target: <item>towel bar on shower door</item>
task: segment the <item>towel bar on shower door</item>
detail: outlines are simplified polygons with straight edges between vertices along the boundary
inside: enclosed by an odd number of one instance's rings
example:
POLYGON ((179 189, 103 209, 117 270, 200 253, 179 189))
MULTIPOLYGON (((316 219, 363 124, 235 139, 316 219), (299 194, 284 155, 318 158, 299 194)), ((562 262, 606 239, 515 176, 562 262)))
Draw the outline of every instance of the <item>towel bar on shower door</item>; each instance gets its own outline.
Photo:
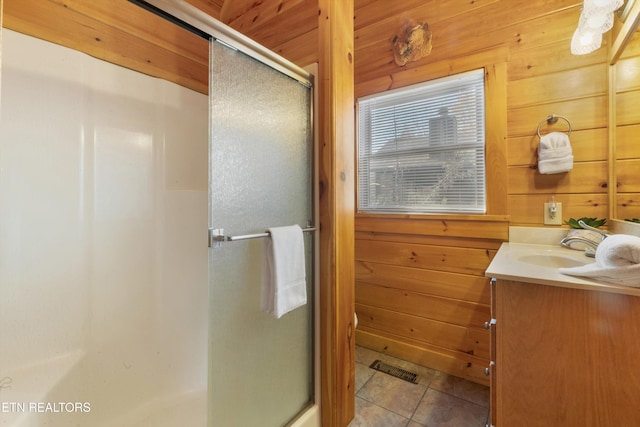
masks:
MULTIPOLYGON (((245 235, 229 236, 224 235, 224 229, 213 229, 208 229, 209 233, 209 247, 218 247, 222 242, 227 241, 235 241, 244 240, 267 237, 271 234, 267 231, 261 233, 249 234, 245 235)), ((311 232, 316 231, 316 227, 307 227, 302 229, 303 232, 311 232)))

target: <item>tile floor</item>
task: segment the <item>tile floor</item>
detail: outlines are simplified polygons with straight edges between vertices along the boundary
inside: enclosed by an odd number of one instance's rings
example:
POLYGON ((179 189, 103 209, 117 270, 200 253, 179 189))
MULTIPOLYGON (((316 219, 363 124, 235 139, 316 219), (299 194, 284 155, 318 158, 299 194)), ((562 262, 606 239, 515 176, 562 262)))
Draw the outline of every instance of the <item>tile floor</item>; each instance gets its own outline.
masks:
POLYGON ((356 384, 355 417, 348 427, 485 427, 489 414, 489 391, 487 387, 428 368, 417 365, 356 345, 356 384), (418 384, 411 383, 368 367, 376 359, 418 374, 418 384))

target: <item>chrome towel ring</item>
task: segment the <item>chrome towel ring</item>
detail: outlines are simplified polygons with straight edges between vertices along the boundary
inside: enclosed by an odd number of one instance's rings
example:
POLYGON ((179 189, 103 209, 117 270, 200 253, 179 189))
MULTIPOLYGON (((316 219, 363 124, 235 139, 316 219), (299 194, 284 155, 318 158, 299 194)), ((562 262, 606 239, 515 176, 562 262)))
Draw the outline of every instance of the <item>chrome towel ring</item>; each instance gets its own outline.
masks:
POLYGON ((561 119, 567 122, 569 128, 568 129, 567 134, 570 135, 572 130, 572 126, 570 122, 566 117, 553 114, 548 116, 539 123, 537 129, 537 133, 540 138, 542 138, 542 135, 540 134, 540 130, 543 123, 546 122, 550 125, 557 123, 558 119, 561 119))

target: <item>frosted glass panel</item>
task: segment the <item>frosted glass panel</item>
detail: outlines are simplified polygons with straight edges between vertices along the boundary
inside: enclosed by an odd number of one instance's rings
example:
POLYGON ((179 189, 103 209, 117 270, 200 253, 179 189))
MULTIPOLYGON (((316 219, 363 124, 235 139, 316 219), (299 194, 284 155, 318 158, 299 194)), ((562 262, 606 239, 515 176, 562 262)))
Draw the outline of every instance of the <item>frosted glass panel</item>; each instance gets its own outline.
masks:
MULTIPOLYGON (((211 110, 210 143, 210 228, 223 228, 226 235, 240 235, 263 232, 268 227, 298 224, 304 227, 313 219, 312 192, 312 138, 310 116, 310 89, 272 69, 213 41, 211 56, 210 106, 211 110)), ((308 405, 312 398, 313 383, 312 266, 312 236, 304 235, 307 254, 307 305, 276 319, 261 311, 261 273, 264 241, 259 239, 221 243, 220 247, 210 249, 209 267, 211 306, 211 425, 225 425, 278 427, 285 424, 308 405)))

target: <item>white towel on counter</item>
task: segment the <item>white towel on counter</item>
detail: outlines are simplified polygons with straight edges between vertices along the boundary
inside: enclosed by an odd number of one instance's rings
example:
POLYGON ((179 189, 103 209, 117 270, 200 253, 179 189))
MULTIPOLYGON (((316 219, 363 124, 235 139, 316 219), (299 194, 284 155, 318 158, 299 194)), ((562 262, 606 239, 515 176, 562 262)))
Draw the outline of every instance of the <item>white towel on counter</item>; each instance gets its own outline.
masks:
POLYGON ((304 239, 302 229, 297 225, 290 226, 269 228, 270 237, 264 240, 264 255, 262 275, 262 309, 277 318, 307 303, 306 286, 305 257, 304 239))
POLYGON ((622 234, 616 234, 608 237, 600 243, 596 251, 595 258, 595 262, 583 266, 568 268, 560 268, 558 272, 569 275, 591 277, 603 281, 616 284, 635 287, 640 287, 640 237, 622 234))
POLYGON ((559 132, 551 132, 541 137, 538 148, 538 171, 542 174, 555 174, 570 171, 573 167, 573 156, 569 138, 567 134, 559 132))

